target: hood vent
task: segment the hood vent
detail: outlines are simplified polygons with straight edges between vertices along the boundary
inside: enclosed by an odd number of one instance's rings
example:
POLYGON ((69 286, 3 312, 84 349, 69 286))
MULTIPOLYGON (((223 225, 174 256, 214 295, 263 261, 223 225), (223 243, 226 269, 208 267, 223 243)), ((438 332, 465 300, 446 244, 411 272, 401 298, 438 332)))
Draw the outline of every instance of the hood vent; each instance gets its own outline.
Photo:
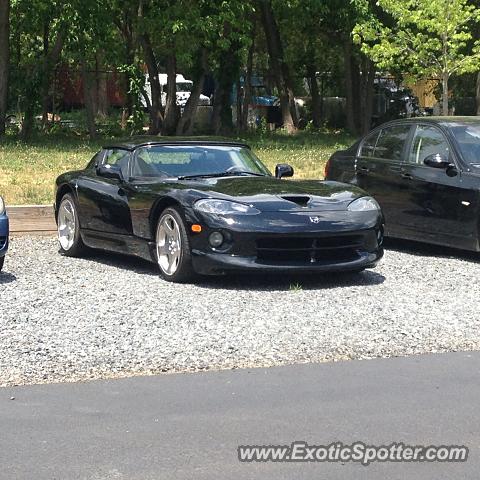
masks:
POLYGON ((310 197, 308 196, 284 196, 280 197, 287 201, 294 203, 302 207, 307 207, 309 200, 310 202, 310 197))

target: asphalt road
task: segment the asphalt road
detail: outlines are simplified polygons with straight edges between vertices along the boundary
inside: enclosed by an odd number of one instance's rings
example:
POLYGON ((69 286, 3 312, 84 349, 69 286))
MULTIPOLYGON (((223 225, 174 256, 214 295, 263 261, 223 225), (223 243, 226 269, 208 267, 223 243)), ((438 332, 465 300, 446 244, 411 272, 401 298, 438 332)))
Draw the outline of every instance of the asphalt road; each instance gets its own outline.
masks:
POLYGON ((479 470, 480 422, 479 404, 480 392, 480 353, 451 353, 413 357, 290 366, 261 369, 166 375, 84 383, 32 386, 0 389, 0 478, 20 480, 121 479, 135 480, 196 479, 304 479, 407 480, 477 479, 479 470), (365 467, 358 464, 284 464, 274 463, 242 464, 237 459, 237 445, 242 444, 288 444, 296 440, 304 440, 311 444, 327 444, 333 441, 385 444, 397 441, 413 444, 466 444, 470 449, 469 461, 462 464, 375 463, 365 467))

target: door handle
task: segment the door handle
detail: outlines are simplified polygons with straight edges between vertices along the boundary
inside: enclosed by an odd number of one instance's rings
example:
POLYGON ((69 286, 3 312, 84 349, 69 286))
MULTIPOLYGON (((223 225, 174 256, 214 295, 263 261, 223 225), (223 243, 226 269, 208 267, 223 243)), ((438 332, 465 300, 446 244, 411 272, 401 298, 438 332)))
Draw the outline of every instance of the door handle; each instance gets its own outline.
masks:
POLYGON ((408 180, 413 180, 413 176, 411 174, 407 173, 403 173, 402 172, 401 177, 408 180))
POLYGON ((367 166, 363 166, 363 165, 359 167, 359 170, 363 173, 368 173, 370 170, 367 166))

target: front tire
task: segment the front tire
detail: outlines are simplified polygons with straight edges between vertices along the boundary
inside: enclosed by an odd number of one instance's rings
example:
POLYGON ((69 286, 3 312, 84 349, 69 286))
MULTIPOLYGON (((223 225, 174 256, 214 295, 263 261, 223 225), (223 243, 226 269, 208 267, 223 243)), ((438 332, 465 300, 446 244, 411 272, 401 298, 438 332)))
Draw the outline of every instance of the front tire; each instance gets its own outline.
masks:
POLYGON ((65 194, 62 198, 59 207, 57 217, 57 226, 58 238, 60 249, 60 253, 66 256, 75 257, 81 256, 85 250, 85 246, 82 240, 80 232, 80 227, 75 200, 71 194, 65 194))
POLYGON ((160 270, 161 275, 166 281, 183 283, 191 281, 195 275, 192 264, 190 244, 184 220, 179 210, 174 207, 169 207, 163 211, 158 220, 156 231, 156 257, 160 270))
POLYGON ((0 273, 2 270, 4 265, 5 257, 5 256, 1 257, 0 258, 0 273))

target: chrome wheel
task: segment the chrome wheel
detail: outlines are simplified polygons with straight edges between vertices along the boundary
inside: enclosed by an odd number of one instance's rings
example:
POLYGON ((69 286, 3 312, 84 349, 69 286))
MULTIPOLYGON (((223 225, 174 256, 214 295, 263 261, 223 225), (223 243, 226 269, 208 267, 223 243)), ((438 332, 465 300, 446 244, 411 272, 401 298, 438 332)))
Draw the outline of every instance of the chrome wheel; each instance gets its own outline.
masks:
POLYGON ((163 273, 169 276, 174 275, 178 268, 180 263, 182 250, 182 243, 180 229, 176 219, 171 214, 165 214, 161 219, 157 228, 156 243, 156 247, 158 263, 163 273))
POLYGON ((71 249, 75 241, 76 225, 75 208, 73 203, 68 197, 62 200, 59 208, 58 217, 58 236, 59 242, 63 250, 67 251, 71 249))

